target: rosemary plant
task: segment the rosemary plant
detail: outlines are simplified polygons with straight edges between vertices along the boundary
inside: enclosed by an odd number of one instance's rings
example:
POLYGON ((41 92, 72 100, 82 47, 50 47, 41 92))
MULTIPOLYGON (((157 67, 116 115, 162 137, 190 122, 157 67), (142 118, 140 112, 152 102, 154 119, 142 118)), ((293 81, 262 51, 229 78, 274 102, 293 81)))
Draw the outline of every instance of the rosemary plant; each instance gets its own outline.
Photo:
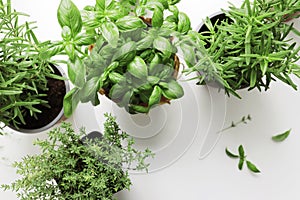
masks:
POLYGON ((19 17, 28 15, 16 11, 12 9, 11 2, 10 0, 5 1, 0 0, 0 73, 0 121, 5 125, 10 125, 17 127, 21 124, 25 124, 24 117, 26 115, 34 116, 41 111, 35 107, 38 105, 42 105, 47 106, 47 101, 43 100, 47 89, 47 77, 58 78, 52 71, 50 58, 54 55, 48 52, 48 47, 52 44, 49 42, 40 42, 35 35, 33 29, 35 28, 31 22, 19 23, 19 17))

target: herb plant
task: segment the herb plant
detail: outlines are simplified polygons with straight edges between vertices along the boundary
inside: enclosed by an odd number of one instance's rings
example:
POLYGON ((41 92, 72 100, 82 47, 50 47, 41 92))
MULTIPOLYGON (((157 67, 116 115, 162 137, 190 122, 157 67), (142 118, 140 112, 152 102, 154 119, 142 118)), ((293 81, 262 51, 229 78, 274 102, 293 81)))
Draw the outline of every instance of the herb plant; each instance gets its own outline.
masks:
POLYGON ((217 80, 223 85, 227 94, 231 93, 237 96, 236 90, 242 88, 254 89, 255 88, 268 90, 271 82, 278 79, 296 89, 297 87, 289 77, 293 74, 299 77, 299 67, 296 63, 299 59, 299 53, 300 48, 296 47, 296 43, 287 38, 293 27, 285 23, 286 16, 291 16, 299 7, 298 1, 294 0, 278 0, 274 1, 262 0, 255 0, 251 3, 250 0, 244 0, 241 7, 230 6, 228 11, 222 10, 231 20, 220 23, 220 24, 213 25, 208 18, 204 21, 210 32, 201 33, 201 37, 206 43, 208 53, 216 64, 216 67, 222 79, 217 80))
MULTIPOLYGON (((179 1, 161 0, 97 0, 94 6, 86 6, 81 13, 71 0, 62 0, 58 10, 58 21, 62 28, 62 41, 58 43, 58 47, 63 49, 69 58, 68 65, 68 71, 71 82, 76 86, 65 97, 64 106, 66 115, 70 116, 79 102, 90 102, 94 105, 99 105, 98 91, 104 94, 131 113, 146 113, 155 105, 182 97, 184 93, 182 88, 176 79, 179 62, 176 54, 181 48, 189 67, 194 65, 204 56, 201 54, 195 55, 192 39, 192 34, 189 17, 184 13, 179 11, 175 4, 179 1)), ((198 46, 199 50, 203 50, 202 46, 198 46)))
POLYGON ((48 51, 48 47, 52 44, 49 42, 39 42, 33 31, 34 27, 31 22, 19 23, 19 16, 26 16, 26 14, 20 13, 12 9, 11 2, 10 0, 5 1, 0 0, 0 52, 0 121, 5 125, 10 125, 17 127, 21 124, 25 124, 24 117, 27 115, 34 116, 41 111, 35 107, 38 105, 48 106, 44 98, 48 89, 47 84, 47 78, 58 78, 52 71, 50 58, 54 55, 48 51))
POLYGON ((18 197, 22 199, 95 199, 108 200, 113 199, 113 194, 124 189, 129 189, 131 183, 128 173, 128 169, 137 170, 147 170, 148 164, 144 161, 149 157, 154 155, 147 149, 143 152, 137 150, 133 147, 134 141, 127 133, 121 131, 114 118, 110 115, 106 114, 106 121, 104 124, 104 132, 103 137, 83 142, 82 138, 86 132, 82 129, 79 134, 75 133, 70 124, 64 123, 59 127, 53 130, 48 133, 49 139, 42 141, 38 140, 34 143, 40 147, 42 151, 39 155, 28 156, 24 157, 22 161, 14 164, 17 169, 17 173, 23 176, 10 185, 1 186, 6 189, 10 189, 17 192, 18 197))

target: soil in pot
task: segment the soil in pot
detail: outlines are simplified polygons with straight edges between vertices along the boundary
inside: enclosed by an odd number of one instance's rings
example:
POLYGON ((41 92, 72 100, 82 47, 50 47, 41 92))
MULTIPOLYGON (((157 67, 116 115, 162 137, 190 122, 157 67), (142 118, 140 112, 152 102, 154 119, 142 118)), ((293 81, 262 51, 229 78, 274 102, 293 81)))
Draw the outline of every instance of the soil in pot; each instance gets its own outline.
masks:
MULTIPOLYGON (((46 96, 41 99, 48 101, 47 102, 50 107, 47 107, 43 105, 40 105, 34 106, 42 112, 36 114, 37 118, 33 117, 28 114, 24 116, 24 121, 25 119, 26 124, 22 124, 18 125, 18 128, 23 129, 37 129, 45 126, 51 122, 58 116, 61 111, 63 107, 63 100, 66 93, 66 85, 64 81, 51 78, 47 78, 47 82, 48 81, 47 85, 49 89, 50 90, 46 91, 46 96)), ((52 66, 53 70, 56 75, 62 76, 61 72, 54 66, 52 66)))

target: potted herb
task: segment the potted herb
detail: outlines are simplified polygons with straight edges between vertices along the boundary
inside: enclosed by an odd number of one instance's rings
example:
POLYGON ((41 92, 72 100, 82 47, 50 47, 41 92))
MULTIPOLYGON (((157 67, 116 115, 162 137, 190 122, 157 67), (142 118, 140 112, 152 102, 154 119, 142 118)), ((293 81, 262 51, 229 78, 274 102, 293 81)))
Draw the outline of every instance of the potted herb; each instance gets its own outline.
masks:
POLYGON ((128 174, 128 170, 146 170, 148 165, 145 161, 152 153, 147 149, 143 152, 137 150, 133 147, 134 141, 127 133, 121 131, 118 125, 115 121, 115 118, 110 115, 106 114, 106 121, 104 124, 104 133, 102 137, 97 135, 92 139, 85 135, 83 128, 79 134, 75 133, 70 124, 64 123, 59 127, 49 132, 49 139, 43 141, 37 140, 35 144, 41 147, 42 152, 38 155, 28 156, 24 157, 21 162, 16 162, 17 173, 23 177, 9 185, 1 185, 5 189, 10 189, 17 192, 18 197, 25 199, 105 199, 112 199, 114 193, 124 189, 129 189, 131 182, 128 174))
POLYGON ((222 10, 228 19, 218 23, 212 23, 207 17, 205 24, 207 31, 200 32, 199 38, 206 42, 206 46, 208 53, 215 64, 220 76, 223 78, 218 80, 224 87, 227 94, 231 93, 237 96, 236 90, 243 88, 247 88, 250 90, 256 88, 261 91, 261 89, 268 90, 272 81, 278 79, 296 89, 296 86, 290 77, 293 74, 299 77, 299 67, 296 63, 299 59, 299 47, 286 36, 291 32, 293 25, 284 24, 285 16, 289 15, 294 12, 294 5, 297 1, 266 1, 254 0, 252 3, 248 0, 244 0, 243 4, 239 8, 231 5, 228 10, 222 10))
POLYGON ((5 4, 0 0, 0 13, 1 17, 0 36, 1 41, 0 48, 0 122, 22 132, 38 132, 56 123, 63 116, 62 104, 63 98, 67 91, 67 84, 62 77, 63 71, 59 68, 55 66, 55 62, 50 59, 56 54, 48 48, 52 46, 51 41, 40 42, 34 34, 32 23, 28 22, 21 24, 18 19, 20 15, 25 15, 11 9, 11 1, 7 0, 5 4))
MULTIPOLYGON (((189 36, 191 32, 190 21, 187 15, 179 11, 175 4, 179 1, 157 0, 147 0, 135 1, 125 0, 121 1, 113 0, 98 0, 94 6, 86 6, 81 13, 71 0, 62 0, 58 9, 58 21, 62 28, 62 36, 63 40, 59 43, 64 49, 69 58, 68 69, 70 79, 76 87, 66 95, 64 102, 65 113, 70 116, 79 102, 92 102, 94 106, 99 104, 98 91, 117 103, 120 107, 124 107, 129 113, 148 113, 151 108, 159 104, 182 97, 184 92, 177 80, 178 69, 180 64, 177 54, 180 50, 185 52, 184 59, 188 61, 188 65, 194 65, 196 57, 191 57, 190 53, 194 53, 190 46, 189 36)), ((205 56, 199 55, 198 60, 205 56)), ((204 50, 199 45, 199 49, 204 50)))

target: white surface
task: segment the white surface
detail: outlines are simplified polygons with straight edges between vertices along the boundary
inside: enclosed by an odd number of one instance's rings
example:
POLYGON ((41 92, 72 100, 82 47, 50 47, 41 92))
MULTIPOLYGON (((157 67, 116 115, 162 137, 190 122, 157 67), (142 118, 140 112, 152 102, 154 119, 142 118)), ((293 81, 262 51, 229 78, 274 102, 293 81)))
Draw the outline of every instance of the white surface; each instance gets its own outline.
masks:
MULTIPOLYGON (((181 158, 168 167, 150 174, 132 174, 132 188, 130 192, 126 191, 117 194, 119 200, 180 200, 184 199, 191 200, 218 200, 223 199, 238 200, 243 199, 248 200, 252 199, 263 200, 289 200, 300 199, 300 158, 300 127, 299 123, 300 103, 300 93, 280 82, 271 84, 271 89, 267 92, 247 91, 243 90, 239 92, 244 99, 227 98, 226 107, 225 125, 230 125, 231 121, 236 121, 245 115, 250 114, 253 118, 249 124, 239 126, 223 133, 221 138, 210 155, 203 160, 199 160, 199 153, 203 143, 202 133, 199 133, 190 147, 181 158), (240 144, 244 145, 248 159, 254 162, 260 169, 262 173, 258 175, 251 174, 246 168, 242 171, 237 170, 237 160, 230 159, 225 154, 225 146, 235 152, 240 144), (275 143, 271 141, 271 136, 285 131, 292 128, 292 132, 288 139, 281 143, 275 143)), ((19 160, 24 155, 38 152, 36 148, 32 146, 32 141, 37 137, 44 138, 46 134, 28 135, 14 134, 0 138, 0 158, 4 158, 0 161, 0 183, 8 183, 16 178, 15 170, 7 165, 15 160, 19 160)), ((42 0, 13 0, 14 7, 21 11, 31 13, 31 19, 36 20, 39 27, 38 34, 42 39, 58 39, 60 35, 60 29, 56 20, 56 11, 59 1, 55 0, 48 1, 42 0)), ((193 28, 197 27, 199 20, 216 11, 221 7, 226 8, 228 2, 224 0, 212 1, 182 0, 179 7, 191 17, 193 28)), ((73 119, 79 126, 78 117, 82 117, 93 126, 90 120, 91 116, 86 116, 87 110, 79 109, 73 119)), ((13 193, 0 191, 0 199, 11 200, 17 199, 13 193)), ((77 5, 85 5, 87 1, 75 0, 77 5)), ((207 111, 205 104, 199 104, 200 110, 207 111)), ((300 80, 295 79, 296 84, 300 86, 300 80)), ((204 88, 200 87, 195 89, 203 92, 204 88)), ((241 1, 236 0, 230 2, 237 3, 241 1)), ((200 103, 206 99, 199 99, 200 103)), ((299 22, 295 22, 299 28, 299 22)))

